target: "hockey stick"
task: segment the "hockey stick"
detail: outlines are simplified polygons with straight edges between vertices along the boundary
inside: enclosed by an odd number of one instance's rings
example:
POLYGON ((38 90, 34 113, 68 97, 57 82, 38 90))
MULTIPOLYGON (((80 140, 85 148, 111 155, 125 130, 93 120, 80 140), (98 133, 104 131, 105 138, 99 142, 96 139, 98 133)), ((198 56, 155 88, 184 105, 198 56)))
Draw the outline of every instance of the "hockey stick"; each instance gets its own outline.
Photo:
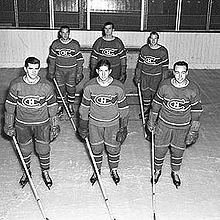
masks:
POLYGON ((109 214, 111 220, 117 220, 113 217, 112 213, 108 199, 104 189, 103 185, 98 169, 94 158, 93 155, 90 144, 88 138, 85 138, 86 144, 89 151, 90 156, 92 161, 93 166, 95 170, 96 176, 97 176, 101 191, 105 201, 106 206, 108 210, 109 214))
POLYGON ((142 123, 144 136, 146 139, 147 135, 145 131, 145 126, 144 113, 143 102, 142 98, 142 94, 140 86, 140 83, 138 83, 137 87, 138 85, 138 93, 140 105, 141 111, 142 123))
POLYGON ((13 136, 13 141, 17 151, 19 155, 19 157, 22 163, 24 169, 29 181, 32 191, 37 202, 42 215, 45 220, 49 220, 46 216, 46 215, 43 208, 42 204, 39 197, 35 186, 29 173, 23 157, 19 146, 18 144, 15 136, 13 136))
POLYGON ((154 170, 155 169, 154 166, 155 150, 154 135, 154 130, 151 131, 152 135, 151 140, 152 138, 151 147, 151 167, 152 171, 151 169, 152 175, 152 207, 153 215, 153 219, 156 220, 156 188, 154 170))
POLYGON ((73 127, 74 131, 76 131, 76 127, 72 117, 71 116, 71 115, 67 106, 64 99, 59 87, 57 82, 55 78, 53 78, 53 80, 57 89, 58 92, 61 98, 66 111, 71 123, 73 127))

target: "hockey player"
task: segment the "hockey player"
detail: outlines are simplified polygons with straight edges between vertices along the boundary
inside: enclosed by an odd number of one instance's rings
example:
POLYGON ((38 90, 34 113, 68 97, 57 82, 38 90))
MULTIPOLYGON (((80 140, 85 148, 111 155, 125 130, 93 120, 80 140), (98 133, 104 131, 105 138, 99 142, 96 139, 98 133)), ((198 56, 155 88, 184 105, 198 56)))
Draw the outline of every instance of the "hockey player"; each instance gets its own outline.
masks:
MULTIPOLYGON (((11 82, 8 95, 7 96, 5 104, 5 120, 4 131, 8 136, 12 136, 16 135, 25 163, 31 176, 30 164, 31 162, 31 155, 34 150, 34 146, 39 159, 42 172, 42 177, 49 190, 52 185, 52 180, 49 174, 50 162, 50 149, 49 142, 57 136, 59 131, 59 126, 57 122, 57 103, 52 84, 47 80, 38 75, 40 68, 40 61, 34 57, 28 57, 25 61, 24 70, 26 74, 15 79, 11 82)), ((23 188, 28 181, 28 178, 25 171, 19 182, 23 188)))
POLYGON ((164 159, 169 147, 170 147, 171 159, 171 176, 174 184, 177 188, 180 186, 181 182, 179 173, 182 162, 184 152, 186 148, 186 144, 189 145, 197 141, 200 125, 200 116, 202 112, 202 107, 201 103, 200 90, 197 85, 187 78, 188 72, 188 64, 184 61, 179 61, 174 64, 173 69, 174 78, 164 80, 161 84, 152 103, 152 107, 147 125, 150 131, 155 130, 155 156, 154 160, 155 166, 155 182, 156 184, 160 176, 164 159))
MULTIPOLYGON (((98 77, 92 79, 85 84, 82 102, 79 109, 80 116, 78 132, 83 139, 89 137, 91 148, 99 171, 101 174, 101 168, 104 148, 106 148, 111 177, 117 185, 120 180, 117 170, 120 157, 121 145, 124 141, 127 135, 127 127, 128 123, 129 107, 127 104, 126 97, 123 84, 119 81, 114 79, 110 76, 112 70, 110 68, 110 62, 105 59, 101 59, 97 64, 96 70, 98 77)), ((97 178, 95 172, 90 179, 90 181, 93 185, 96 182, 97 178)))
POLYGON ((147 121, 148 119, 151 103, 156 91, 161 80, 167 78, 168 74, 168 67, 169 63, 168 52, 166 48, 158 43, 159 39, 159 33, 152 31, 149 36, 147 44, 146 44, 141 47, 135 71, 135 75, 133 80, 136 85, 140 83, 142 93, 143 97, 143 103, 145 120, 147 121))
MULTIPOLYGON (((80 46, 79 42, 75 40, 70 38, 70 28, 67 26, 62 26, 59 31, 59 38, 53 41, 50 47, 49 56, 48 61, 49 59, 49 68, 48 77, 51 79, 55 78, 58 84, 60 90, 64 98, 68 103, 68 108, 72 116, 75 116, 74 103, 75 99, 76 85, 82 81, 83 77, 83 66, 84 60, 82 54, 80 50, 80 46), (67 101, 66 98, 66 92, 67 94, 67 101)), ((62 117, 64 109, 61 97, 58 92, 57 96, 58 108, 58 117, 62 117)))
POLYGON ((109 60, 112 69, 111 76, 116 79, 124 83, 127 77, 126 72, 127 63, 126 52, 123 42, 117 37, 113 36, 114 28, 114 24, 111 22, 106 22, 103 27, 102 30, 102 36, 97 39, 93 45, 93 49, 91 55, 90 63, 91 69, 91 73, 90 78, 97 76, 95 68, 98 61, 102 59, 106 59, 109 60))

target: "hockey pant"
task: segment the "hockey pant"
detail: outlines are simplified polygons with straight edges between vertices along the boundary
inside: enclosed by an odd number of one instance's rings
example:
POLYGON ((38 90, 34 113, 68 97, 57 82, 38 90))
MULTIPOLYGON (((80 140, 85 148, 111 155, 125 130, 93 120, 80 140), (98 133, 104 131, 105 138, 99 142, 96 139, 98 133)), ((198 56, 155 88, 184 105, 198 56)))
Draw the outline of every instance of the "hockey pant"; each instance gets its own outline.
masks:
POLYGON ((168 151, 169 148, 170 150, 170 156, 171 170, 174 171, 179 171, 182 163, 183 157, 184 152, 186 147, 185 143, 185 139, 187 132, 188 129, 172 129, 167 127, 160 123, 159 123, 156 128, 155 133, 155 156, 154 160, 155 166, 155 170, 161 170, 163 165, 163 162, 168 151))
POLYGON ((98 169, 101 169, 104 149, 105 150, 108 158, 109 168, 112 169, 117 168, 119 164, 121 148, 119 144, 116 140, 116 134, 119 128, 118 124, 110 127, 99 127, 89 124, 89 129, 90 133, 89 134, 91 146, 94 158, 96 162, 98 169))
POLYGON ((16 123, 15 127, 18 141, 20 148, 21 152, 23 156, 28 169, 30 169, 31 157, 32 152, 34 151, 34 147, 39 159, 40 165, 42 170, 49 170, 50 166, 50 154, 49 137, 50 125, 49 123, 45 123, 41 125, 35 126, 27 126, 20 124, 16 123))
MULTIPOLYGON (((68 68, 64 68, 56 67, 56 71, 55 75, 59 88, 64 99, 66 101, 70 104, 74 104, 75 100, 76 86, 76 73, 77 69, 76 67, 68 68)), ((59 105, 63 105, 62 100, 58 92, 57 95, 57 101, 59 105)))

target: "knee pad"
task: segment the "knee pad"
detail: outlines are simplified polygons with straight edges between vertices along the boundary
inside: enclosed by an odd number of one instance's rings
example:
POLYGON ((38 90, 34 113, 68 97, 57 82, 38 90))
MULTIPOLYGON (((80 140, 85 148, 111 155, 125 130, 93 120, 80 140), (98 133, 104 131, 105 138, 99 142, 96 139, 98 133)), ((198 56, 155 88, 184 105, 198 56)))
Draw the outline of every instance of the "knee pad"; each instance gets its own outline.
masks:
POLYGON ((44 155, 50 153, 50 146, 48 142, 45 142, 36 140, 35 147, 35 149, 38 155, 44 155))
POLYGON ((27 156, 31 154, 33 151, 33 142, 31 138, 28 142, 24 143, 19 143, 20 149, 22 153, 23 156, 27 156))

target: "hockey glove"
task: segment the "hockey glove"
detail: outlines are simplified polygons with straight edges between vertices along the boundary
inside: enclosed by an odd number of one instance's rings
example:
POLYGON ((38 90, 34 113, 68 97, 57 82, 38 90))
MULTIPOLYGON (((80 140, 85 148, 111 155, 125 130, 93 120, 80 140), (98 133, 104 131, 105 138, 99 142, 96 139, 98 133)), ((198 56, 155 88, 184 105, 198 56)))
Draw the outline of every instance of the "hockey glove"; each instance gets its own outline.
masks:
POLYGON ((127 78, 126 69, 126 67, 128 66, 124 65, 122 66, 121 67, 121 76, 119 80, 122 84, 123 83, 125 82, 127 78))
POLYGON ((48 72, 48 78, 52 80, 55 78, 55 73, 48 72))
POLYGON ((54 116, 50 118, 51 127, 50 130, 50 142, 54 141, 58 136, 60 134, 60 130, 61 130, 59 125, 58 124, 58 117, 56 116, 54 116))
POLYGON ((89 125, 88 120, 84 120, 80 118, 79 121, 79 123, 78 132, 82 139, 84 139, 88 137, 89 133, 89 125))
POLYGON ((76 78, 76 85, 77 85, 83 80, 84 76, 82 73, 77 73, 76 78))
POLYGON ((15 135, 14 120, 14 114, 12 114, 5 112, 5 121, 4 130, 5 134, 11 137, 15 135))
POLYGON ((124 143, 122 142, 124 142, 126 138, 128 133, 127 130, 128 121, 128 117, 124 117, 126 118, 119 118, 119 130, 116 135, 116 141, 120 143, 120 145, 124 143))
POLYGON ((150 110, 149 119, 147 122, 147 128, 150 132, 154 131, 156 126, 156 122, 158 114, 151 111, 150 110))
POLYGON ((185 144, 186 142, 186 147, 190 147, 191 145, 195 144, 198 139, 199 135, 200 122, 198 121, 192 121, 192 123, 188 133, 186 137, 185 144))
POLYGON ((141 70, 140 69, 136 69, 135 74, 133 80, 134 83, 137 87, 138 83, 142 82, 141 81, 141 77, 140 76, 141 74, 141 70))

